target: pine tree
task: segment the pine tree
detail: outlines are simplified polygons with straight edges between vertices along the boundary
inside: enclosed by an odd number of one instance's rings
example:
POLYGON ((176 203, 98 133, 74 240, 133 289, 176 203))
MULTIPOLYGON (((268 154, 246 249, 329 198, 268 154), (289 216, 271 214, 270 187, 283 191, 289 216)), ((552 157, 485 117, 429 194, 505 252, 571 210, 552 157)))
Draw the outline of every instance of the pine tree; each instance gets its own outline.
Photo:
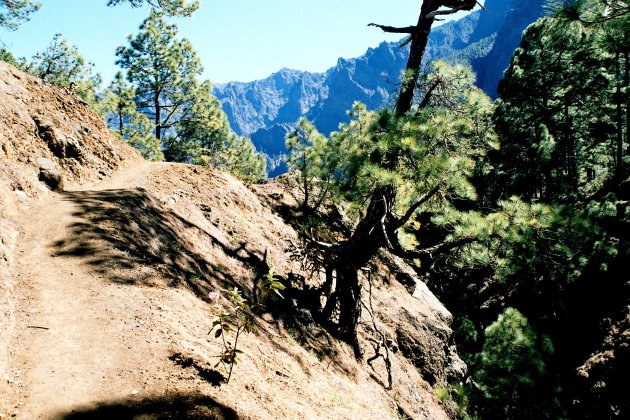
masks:
POLYGON ((176 130, 164 141, 168 159, 175 161, 188 161, 192 163, 214 166, 225 170, 240 178, 250 182, 258 181, 266 177, 266 169, 264 157, 256 151, 254 146, 248 138, 240 137, 234 134, 231 129, 226 115, 222 109, 219 100, 211 93, 212 87, 210 82, 206 81, 199 86, 194 95, 194 103, 189 110, 187 117, 178 124, 176 130))
POLYGON ((154 136, 158 141, 166 160, 211 165, 223 168, 247 179, 259 179, 264 177, 264 165, 250 141, 234 135, 218 100, 212 94, 212 84, 208 81, 200 82, 198 78, 204 69, 188 39, 179 39, 176 25, 167 23, 160 12, 152 10, 148 18, 143 22, 137 35, 129 38, 129 46, 117 48, 118 64, 127 71, 127 78, 135 90, 135 101, 137 109, 152 120, 154 136))
MULTIPOLYGON (((461 199, 474 199, 475 191, 468 179, 476 170, 475 158, 485 153, 495 139, 489 126, 490 100, 473 85, 474 79, 469 71, 465 82, 459 85, 464 90, 446 106, 425 107, 414 114, 397 115, 388 109, 369 113, 362 104, 356 104, 351 114, 352 122, 345 125, 326 142, 326 146, 337 153, 330 153, 332 164, 326 158, 321 164, 321 171, 329 174, 340 194, 360 210, 361 217, 353 232, 346 241, 334 244, 312 241, 314 247, 320 249, 327 264, 327 279, 321 290, 327 301, 318 311, 323 322, 330 323, 330 319, 337 319, 331 326, 341 338, 353 344, 357 352, 356 327, 360 313, 360 287, 357 270, 362 267, 383 247, 397 255, 409 259, 418 258, 464 246, 476 239, 472 237, 447 238, 440 243, 426 247, 420 243, 407 247, 402 239, 406 225, 412 222, 419 209, 441 211, 453 206, 452 202, 461 199), (333 288, 333 276, 337 280, 333 288)), ((436 71, 445 73, 458 72, 439 64, 436 71)))
POLYGON ((303 220, 306 221, 311 213, 315 213, 323 202, 331 196, 332 172, 330 168, 335 164, 331 162, 330 149, 327 144, 328 139, 316 130, 314 125, 303 117, 298 123, 296 128, 286 136, 286 144, 289 155, 287 159, 289 170, 296 173, 298 187, 304 196, 301 206, 303 220))
POLYGON ((41 6, 40 4, 32 0, 0 0, 0 28, 3 28, 11 30, 16 30, 22 22, 29 20, 32 13, 36 12, 41 6))
POLYGON ((200 7, 199 1, 195 0, 191 1, 187 0, 109 0, 107 4, 109 6, 113 6, 124 3, 128 3, 133 7, 140 7, 147 4, 154 8, 160 9, 165 13, 172 16, 189 16, 200 7))
POLYGON ((508 308, 484 332, 485 340, 479 358, 479 366, 475 374, 475 378, 486 400, 482 413, 484 418, 533 419, 554 419, 558 417, 556 395, 554 391, 553 380, 547 372, 548 357, 554 352, 553 345, 548 337, 538 335, 523 315, 515 308, 508 308))
POLYGON ((249 138, 238 136, 231 132, 223 147, 216 153, 202 153, 200 162, 221 168, 231 173, 237 177, 247 182, 258 182, 262 180, 266 177, 266 161, 263 155, 257 151, 249 138))
POLYGON ((578 25, 563 25, 553 18, 545 18, 533 24, 525 31, 521 45, 516 51, 509 68, 499 86, 500 97, 495 118, 497 132, 503 137, 501 159, 496 162, 496 183, 507 187, 504 192, 547 201, 592 193, 615 169, 615 151, 611 146, 615 130, 613 101, 614 89, 614 75, 609 72, 615 67, 611 56, 596 46, 592 35, 578 25))
POLYGON ((148 18, 141 24, 139 33, 135 37, 129 36, 129 47, 118 47, 116 53, 119 58, 116 63, 127 70, 127 77, 136 90, 136 98, 137 106, 154 121, 154 136, 161 142, 168 130, 187 118, 189 110, 195 102, 194 94, 200 88, 197 78, 203 70, 196 53, 187 39, 177 39, 177 27, 166 22, 161 14, 153 9, 148 18))
POLYGON ((16 67, 20 67, 20 63, 18 61, 10 51, 3 47, 0 47, 0 60, 1 60, 16 67))
POLYGON ((89 104, 96 108, 97 98, 96 91, 101 82, 100 76, 92 72, 93 64, 85 60, 80 54, 76 46, 70 46, 60 33, 56 33, 47 48, 35 54, 31 60, 22 60, 21 67, 26 71, 58 87, 67 88, 74 86, 73 90, 89 104))
POLYGON ((129 87, 122 72, 117 72, 112 82, 108 88, 104 93, 103 98, 99 104, 100 111, 105 114, 106 123, 118 136, 122 140, 136 148, 140 151, 145 159, 156 161, 161 161, 164 157, 158 141, 152 134, 152 125, 150 120, 143 114, 137 110, 135 99, 135 90, 129 87))
MULTIPOLYGON (((41 8, 40 4, 32 0, 0 0, 0 28, 15 30, 24 22, 29 20, 32 14, 41 8)), ((161 10, 165 13, 172 16, 189 16, 200 7, 199 1, 195 0, 191 1, 187 0, 108 0, 107 6, 115 6, 119 4, 128 3, 133 7, 141 7, 146 3, 152 7, 161 10)))

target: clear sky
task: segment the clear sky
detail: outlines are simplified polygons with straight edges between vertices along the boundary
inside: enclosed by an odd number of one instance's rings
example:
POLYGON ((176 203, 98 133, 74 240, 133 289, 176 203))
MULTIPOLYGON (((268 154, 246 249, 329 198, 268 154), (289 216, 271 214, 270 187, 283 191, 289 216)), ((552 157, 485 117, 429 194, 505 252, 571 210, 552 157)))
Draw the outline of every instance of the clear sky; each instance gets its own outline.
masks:
MULTIPOLYGON (((408 26, 416 23, 422 0, 201 0, 201 7, 192 17, 169 19, 178 25, 181 35, 190 39, 205 68, 204 77, 215 83, 223 83, 234 80, 249 81, 264 78, 284 67, 315 72, 322 72, 334 65, 339 57, 350 58, 363 54, 368 47, 376 46, 382 41, 394 41, 400 39, 399 35, 386 34, 376 28, 365 26, 371 22, 395 26, 408 26)), ((24 24, 16 31, 0 30, 0 42, 17 57, 29 57, 39 50, 45 49, 55 33, 62 33, 70 45, 76 45, 83 56, 93 63, 105 82, 109 82, 117 70, 115 48, 127 44, 127 35, 136 34, 140 24, 148 14, 148 8, 133 9, 128 6, 106 7, 107 0, 39 0, 43 7, 34 14, 32 20, 24 24)))

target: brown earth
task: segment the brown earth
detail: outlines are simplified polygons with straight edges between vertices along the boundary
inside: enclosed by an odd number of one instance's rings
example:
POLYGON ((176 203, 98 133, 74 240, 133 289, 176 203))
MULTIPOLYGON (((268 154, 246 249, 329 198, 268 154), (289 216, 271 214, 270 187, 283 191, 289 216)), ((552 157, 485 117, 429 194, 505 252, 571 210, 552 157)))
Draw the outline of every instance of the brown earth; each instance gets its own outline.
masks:
MULTIPOLYGON (((280 181, 250 189, 237 180, 214 169, 177 164, 143 162, 137 153, 116 140, 92 111, 79 99, 0 62, 0 253, 0 417, 30 419, 123 418, 372 419, 447 419, 433 392, 432 385, 461 374, 464 368, 451 347, 450 314, 402 262, 384 254, 373 264, 371 278, 375 321, 364 311, 359 339, 365 354, 362 360, 355 360, 352 350, 323 331, 290 295, 257 319, 258 328, 238 341, 244 353, 229 384, 221 383, 223 372, 215 357, 221 350, 220 342, 207 334, 214 311, 206 296, 211 291, 225 292, 236 285, 251 297, 254 277, 266 260, 285 279, 306 274, 298 262, 288 258, 292 245, 299 242, 297 233, 281 219, 278 207, 294 205, 292 196, 280 181), (382 357, 369 366, 375 325, 401 350, 392 355, 392 389, 385 389, 386 374, 382 357), (37 159, 50 158, 65 177, 66 191, 50 192, 38 179, 37 159)), ((364 291, 370 290, 364 277, 364 291)))

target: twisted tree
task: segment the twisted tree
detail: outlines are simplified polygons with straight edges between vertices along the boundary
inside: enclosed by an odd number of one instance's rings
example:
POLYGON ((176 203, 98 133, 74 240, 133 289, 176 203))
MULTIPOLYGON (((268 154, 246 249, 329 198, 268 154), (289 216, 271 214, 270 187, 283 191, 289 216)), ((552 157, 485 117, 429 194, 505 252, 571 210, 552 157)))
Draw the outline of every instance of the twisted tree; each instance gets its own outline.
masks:
POLYGON ((408 112, 411 108, 417 81, 420 74, 420 68, 433 23, 441 16, 448 15, 464 10, 468 11, 473 9, 477 3, 478 4, 477 0, 424 0, 421 9, 418 21, 415 26, 402 27, 394 27, 371 23, 367 26, 374 26, 380 28, 385 32, 392 33, 408 34, 408 37, 401 43, 400 48, 410 43, 410 52, 405 71, 401 82, 401 86, 398 98, 395 107, 396 115, 401 116, 408 112))
MULTIPOLYGON (((317 147, 325 149, 321 155, 326 157, 313 170, 319 173, 329 174, 334 189, 355 207, 361 209, 368 204, 353 231, 346 240, 335 243, 327 243, 311 238, 309 245, 325 268, 325 282, 319 287, 316 312, 338 337, 354 346, 355 352, 359 354, 356 332, 361 310, 361 287, 358 273, 382 247, 403 258, 422 258, 428 255, 463 246, 473 241, 472 237, 453 236, 440 243, 422 244, 410 242, 405 234, 405 226, 414 220, 416 213, 422 210, 434 212, 447 211, 454 200, 475 198, 474 189, 467 179, 475 170, 475 156, 482 155, 494 138, 489 126, 490 100, 472 84, 474 79, 471 72, 462 66, 455 70, 442 63, 434 67, 434 71, 442 74, 428 79, 444 81, 450 79, 444 75, 460 72, 467 75, 465 84, 458 78, 450 78, 459 82, 453 87, 460 92, 448 105, 426 107, 413 114, 398 116, 390 110, 368 112, 363 104, 356 104, 351 114, 354 120, 317 147)), ((425 96, 436 96, 436 90, 429 87, 425 96)), ((424 103, 435 104, 434 100, 427 98, 424 103)))

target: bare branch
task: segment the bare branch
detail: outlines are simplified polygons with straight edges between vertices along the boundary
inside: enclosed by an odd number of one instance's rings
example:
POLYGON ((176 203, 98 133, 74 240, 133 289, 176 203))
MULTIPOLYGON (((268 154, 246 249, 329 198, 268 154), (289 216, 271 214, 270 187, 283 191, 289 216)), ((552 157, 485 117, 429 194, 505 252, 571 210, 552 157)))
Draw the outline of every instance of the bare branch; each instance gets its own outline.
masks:
POLYGON ((459 7, 455 7, 451 9, 445 10, 437 10, 427 14, 425 18, 426 19, 434 19, 436 16, 441 15, 448 15, 456 13, 462 10, 468 10, 465 5, 459 7))
POLYGON ((325 251, 337 251, 343 248, 342 243, 335 243, 333 244, 325 242, 319 241, 313 238, 312 233, 310 235, 306 235, 307 237, 307 246, 311 246, 314 248, 319 249, 325 251))
POLYGON ((410 206, 405 215, 396 221, 394 225, 395 229, 398 229, 406 224, 411 218, 417 209, 436 194, 441 186, 441 184, 438 184, 432 189, 423 195, 411 206, 410 206))
POLYGON ((384 31, 384 32, 391 33, 404 33, 411 34, 418 29, 417 28, 416 26, 412 26, 401 28, 376 24, 375 23, 371 23, 366 26, 372 26, 377 27, 384 31))
POLYGON ((401 48, 410 43, 413 39, 414 38, 410 35, 403 40, 399 46, 399 48, 401 48))
POLYGON ((431 247, 426 248, 417 250, 410 250, 394 249, 392 252, 396 255, 402 258, 412 259, 419 258, 442 252, 465 245, 472 242, 476 241, 476 238, 468 237, 464 237, 440 243, 431 247))
POLYGON ((427 107, 433 94, 433 91, 439 86, 440 82, 441 81, 436 81, 427 91, 422 101, 419 105, 419 109, 423 109, 427 107))

